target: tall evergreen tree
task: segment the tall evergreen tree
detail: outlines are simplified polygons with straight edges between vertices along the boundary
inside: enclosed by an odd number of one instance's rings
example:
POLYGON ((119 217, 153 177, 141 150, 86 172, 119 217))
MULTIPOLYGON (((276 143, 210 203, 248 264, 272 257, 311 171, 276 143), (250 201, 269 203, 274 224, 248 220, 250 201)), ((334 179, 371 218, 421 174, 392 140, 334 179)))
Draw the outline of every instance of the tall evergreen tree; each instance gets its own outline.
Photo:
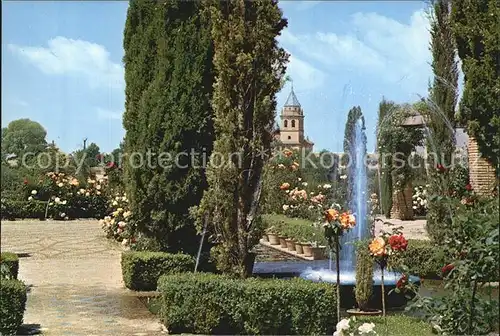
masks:
MULTIPOLYGON (((428 155, 429 173, 429 193, 436 196, 444 196, 449 186, 443 186, 442 178, 434 168, 438 163, 447 166, 452 165, 452 157, 455 147, 455 138, 454 134, 455 122, 455 110, 457 103, 458 66, 454 35, 452 31, 451 18, 451 0, 436 0, 433 5, 431 21, 431 37, 430 48, 433 58, 432 65, 434 80, 429 93, 430 98, 428 102, 420 104, 420 111, 426 116, 429 133, 426 142, 428 155)), ((440 239, 443 232, 442 228, 450 221, 450 215, 448 210, 443 208, 442 202, 436 197, 431 197, 428 204, 429 208, 427 218, 427 231, 434 239, 440 239)))
POLYGON ((358 163, 356 161, 357 149, 365 148, 365 152, 361 154, 366 158, 366 136, 363 131, 362 138, 363 144, 356 148, 355 137, 355 132, 356 124, 361 118, 362 125, 362 129, 365 129, 365 121, 360 106, 355 106, 349 111, 345 127, 344 141, 343 143, 344 153, 348 154, 349 162, 342 162, 349 165, 348 174, 347 202, 351 202, 353 196, 355 172, 355 168, 358 163))
POLYGON ((130 2, 124 36, 126 93, 126 110, 124 115, 125 139, 125 156, 126 188, 137 230, 146 237, 152 239, 157 249, 195 254, 199 244, 194 223, 190 217, 190 208, 198 204, 207 185, 202 164, 202 153, 210 153, 213 141, 212 111, 210 105, 213 78, 212 65, 213 54, 209 27, 203 16, 200 3, 193 1, 171 1, 163 2, 139 0, 130 2))
POLYGON ((261 197, 263 167, 269 156, 276 110, 276 101, 275 96, 282 86, 287 53, 279 46, 276 38, 287 24, 275 0, 269 1, 250 1, 238 0, 224 2, 212 1, 205 2, 213 23, 212 36, 214 43, 214 65, 217 72, 214 88, 213 106, 215 114, 216 140, 214 144, 214 151, 219 157, 212 156, 207 174, 210 187, 204 196, 200 209, 200 214, 209 216, 210 229, 218 243, 213 252, 220 270, 242 277, 249 276, 255 258, 250 251, 263 234, 259 216, 259 205, 261 197))
POLYGON ((500 172, 499 160, 500 150, 500 36, 499 22, 500 18, 500 3, 496 0, 458 0, 452 2, 452 8, 451 17, 459 56, 462 62, 465 83, 459 110, 461 122, 466 123, 469 134, 476 138, 480 152, 495 168, 498 176, 500 172))

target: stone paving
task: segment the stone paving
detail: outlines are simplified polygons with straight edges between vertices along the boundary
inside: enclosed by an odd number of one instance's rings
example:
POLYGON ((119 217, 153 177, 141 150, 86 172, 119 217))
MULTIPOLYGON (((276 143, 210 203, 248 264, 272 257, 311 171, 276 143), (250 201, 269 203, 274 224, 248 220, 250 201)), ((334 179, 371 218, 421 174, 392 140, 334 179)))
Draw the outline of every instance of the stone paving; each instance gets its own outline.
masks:
POLYGON ((34 333, 37 329, 45 335, 131 335, 141 336, 158 335, 165 333, 162 325, 138 298, 138 294, 124 288, 121 273, 120 262, 121 250, 119 246, 107 241, 99 224, 96 220, 50 221, 1 221, 1 250, 20 254, 19 279, 24 281, 30 287, 22 334, 34 333))
POLYGON ((405 237, 409 239, 416 239, 429 240, 429 238, 425 228, 426 223, 426 219, 419 219, 406 221, 394 219, 387 219, 383 216, 379 216, 376 222, 375 227, 375 232, 378 233, 382 228, 386 231, 390 232, 392 228, 401 226, 403 227, 402 231, 405 237), (386 224, 388 221, 391 225, 386 224))

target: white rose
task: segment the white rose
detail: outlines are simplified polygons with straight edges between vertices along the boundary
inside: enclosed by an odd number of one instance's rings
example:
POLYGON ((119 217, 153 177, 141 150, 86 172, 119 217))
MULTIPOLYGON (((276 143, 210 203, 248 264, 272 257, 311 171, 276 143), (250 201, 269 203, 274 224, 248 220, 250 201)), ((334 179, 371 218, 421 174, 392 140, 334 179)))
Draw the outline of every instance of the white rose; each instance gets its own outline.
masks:
POLYGON ((307 186, 309 184, 307 182, 303 182, 302 184, 303 186, 307 186))
POLYGON ((97 190, 100 190, 101 188, 100 184, 99 186, 98 184, 96 187, 97 190))
POLYGON ((32 195, 36 195, 37 193, 37 191, 36 190, 32 190, 31 193, 32 195))
POLYGON ((122 245, 125 246, 128 244, 128 240, 127 239, 123 239, 122 241, 122 245))
POLYGON ((102 193, 99 191, 97 191, 96 194, 99 195, 102 193))
POLYGON ((64 213, 62 213, 61 212, 60 217, 64 217, 63 218, 67 215, 64 213))
POLYGON ((123 213, 124 218, 126 218, 130 216, 131 214, 131 212, 129 211, 127 211, 123 213))
POLYGON ((89 195, 90 197, 90 193, 88 192, 84 195, 88 197, 89 195))
POLYGON ((127 200, 128 199, 124 196, 121 198, 123 199, 121 200, 126 202, 127 200))
POLYGON ((63 187, 64 185, 61 181, 58 185, 59 187, 63 187))
POLYGON ((67 200, 65 200, 61 202, 64 206, 67 202, 67 200))
POLYGON ((331 185, 329 184, 324 184, 323 187, 323 189, 330 189, 331 187, 331 185))
POLYGON ((299 183, 301 181, 303 180, 300 178, 298 178, 299 183))
POLYGON ((33 197, 31 195, 29 198, 28 196, 28 201, 34 200, 33 199, 33 197))
POLYGON ((375 323, 363 323, 358 329, 358 331, 362 334, 366 334, 374 332, 375 323))
POLYGON ((285 204, 285 205, 282 206, 283 210, 283 211, 287 211, 288 210, 290 206, 285 204))
POLYGON ((112 205, 114 206, 118 205, 118 202, 117 201, 113 201, 112 205))
POLYGON ((60 203, 60 198, 58 197, 56 197, 54 201, 55 201, 56 204, 60 203))
POLYGON ((344 330, 348 330, 350 327, 350 320, 348 319, 343 319, 337 323, 336 328, 336 332, 337 332, 341 335, 344 330))
POLYGON ((83 189, 79 189, 79 191, 81 194, 85 194, 85 189, 81 188, 83 189))
POLYGON ((126 226, 126 222, 122 221, 121 220, 118 224, 119 227, 122 228, 126 226))

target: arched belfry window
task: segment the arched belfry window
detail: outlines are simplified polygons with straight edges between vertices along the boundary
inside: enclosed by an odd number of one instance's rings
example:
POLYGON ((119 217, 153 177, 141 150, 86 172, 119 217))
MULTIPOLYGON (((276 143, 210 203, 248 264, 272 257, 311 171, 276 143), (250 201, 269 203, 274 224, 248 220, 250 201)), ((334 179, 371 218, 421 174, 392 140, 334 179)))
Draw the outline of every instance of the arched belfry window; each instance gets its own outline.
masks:
POLYGON ((291 123, 291 127, 294 128, 295 128, 295 120, 292 120, 291 123))
POLYGON ((285 128, 288 127, 288 120, 284 120, 284 126, 285 128))

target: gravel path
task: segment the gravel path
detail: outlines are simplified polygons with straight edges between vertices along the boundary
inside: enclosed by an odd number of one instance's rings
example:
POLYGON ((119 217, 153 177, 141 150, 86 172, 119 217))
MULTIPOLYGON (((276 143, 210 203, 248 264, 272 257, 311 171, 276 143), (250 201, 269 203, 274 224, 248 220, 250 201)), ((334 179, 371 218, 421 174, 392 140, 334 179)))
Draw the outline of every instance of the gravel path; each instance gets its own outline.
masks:
POLYGON ((20 254, 19 279, 24 281, 30 288, 24 319, 23 335, 39 330, 45 335, 160 335, 163 331, 162 326, 138 298, 138 294, 124 288, 121 275, 120 261, 121 251, 119 247, 106 240, 98 222, 94 220, 62 221, 1 221, 1 250, 20 254))

